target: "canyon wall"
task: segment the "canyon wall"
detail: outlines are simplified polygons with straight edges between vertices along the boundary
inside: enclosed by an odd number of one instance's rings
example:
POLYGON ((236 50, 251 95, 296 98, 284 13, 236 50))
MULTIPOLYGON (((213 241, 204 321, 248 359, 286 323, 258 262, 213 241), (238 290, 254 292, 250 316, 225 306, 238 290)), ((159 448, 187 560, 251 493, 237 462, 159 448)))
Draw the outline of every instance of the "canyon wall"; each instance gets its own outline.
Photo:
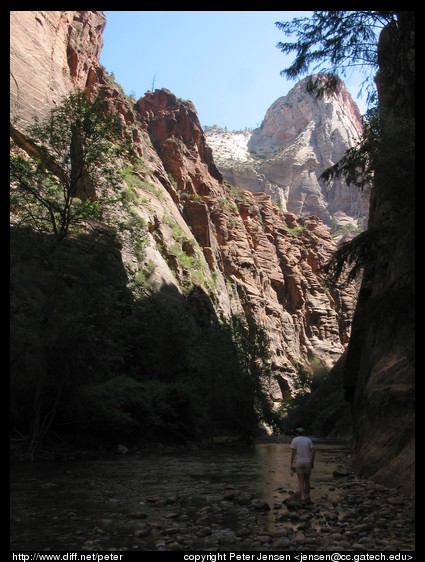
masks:
POLYGON ((366 263, 344 369, 346 396, 352 403, 355 444, 355 467, 357 471, 389 486, 399 487, 408 494, 414 494, 415 487, 415 208, 414 146, 415 116, 414 94, 415 90, 415 12, 397 12, 398 23, 382 30, 378 46, 379 70, 376 79, 379 97, 380 121, 379 155, 375 163, 375 178, 370 207, 366 263))
MULTIPOLYGON (((344 289, 328 288, 319 268, 337 248, 326 223, 337 217, 358 221, 365 209, 356 192, 335 183, 328 193, 317 179, 320 171, 337 160, 360 133, 357 110, 342 85, 332 99, 314 100, 305 93, 305 81, 271 106, 261 127, 252 133, 240 132, 236 143, 231 139, 231 160, 242 162, 241 170, 233 164, 227 168, 213 144, 211 131, 205 136, 192 103, 180 100, 166 89, 149 92, 136 103, 123 93, 98 62, 105 18, 102 12, 11 12, 11 70, 10 103, 12 128, 22 133, 33 117, 43 118, 67 94, 82 89, 101 92, 131 133, 140 163, 123 179, 123 190, 133 189, 131 219, 140 231, 119 228, 129 217, 129 209, 117 206, 111 220, 111 245, 120 251, 130 290, 137 279, 144 278, 143 291, 172 301, 192 297, 194 316, 203 307, 211 307, 220 318, 238 312, 254 317, 268 333, 275 384, 272 393, 278 401, 293 388, 301 370, 310 370, 317 362, 330 368, 349 345, 344 363, 346 396, 352 403, 356 453, 354 466, 358 472, 412 494, 414 487, 413 271, 414 213, 413 181, 399 172, 407 162, 396 146, 386 165, 377 170, 377 186, 370 205, 370 237, 376 235, 378 253, 365 272, 350 338, 356 292, 353 284, 344 289), (321 103, 322 121, 312 109, 321 103), (224 180, 247 187, 237 190, 224 180), (141 252, 138 231, 145 241, 141 252), (334 124, 338 122, 346 123, 342 129, 334 124)), ((403 35, 405 73, 398 74, 405 100, 394 99, 394 75, 384 63, 388 49, 394 48, 389 34, 381 36, 378 84, 381 104, 386 110, 387 129, 407 134, 402 121, 411 124, 414 113, 411 83, 413 42, 412 17, 401 17, 398 33, 403 35)))
POLYGON ((111 109, 118 111, 131 134, 140 163, 123 185, 123 189, 131 185, 136 197, 131 213, 143 224, 145 244, 142 253, 136 251, 135 232, 120 231, 118 224, 123 222, 126 211, 117 206, 112 222, 117 223, 116 236, 121 238, 122 258, 131 287, 134 279, 142 276, 148 280, 143 290, 176 300, 197 286, 218 315, 224 317, 237 312, 252 316, 267 332, 276 384, 272 394, 278 400, 293 387, 300 371, 312 371, 312 365, 332 366, 345 349, 349 338, 356 293, 353 284, 345 289, 327 288, 320 270, 336 247, 328 228, 317 216, 302 216, 280 209, 267 193, 236 190, 226 183, 217 167, 193 105, 179 99, 166 89, 149 92, 136 103, 123 93, 98 62, 105 19, 101 12, 11 12, 11 109, 14 127, 19 130, 35 115, 42 117, 60 101, 62 95, 81 89, 101 92, 108 101, 111 109))
POLYGON ((359 110, 343 82, 338 83, 337 91, 318 97, 308 89, 309 78, 305 78, 295 85, 288 94, 275 101, 267 111, 261 126, 253 131, 227 131, 219 127, 210 127, 206 129, 207 140, 213 150, 215 160, 226 181, 245 189, 268 193, 282 209, 300 215, 316 215, 328 225, 362 227, 366 222, 368 202, 368 195, 352 185, 347 185, 343 179, 334 179, 328 184, 319 179, 320 174, 327 168, 339 161, 347 149, 356 145, 361 135, 363 127, 359 110))

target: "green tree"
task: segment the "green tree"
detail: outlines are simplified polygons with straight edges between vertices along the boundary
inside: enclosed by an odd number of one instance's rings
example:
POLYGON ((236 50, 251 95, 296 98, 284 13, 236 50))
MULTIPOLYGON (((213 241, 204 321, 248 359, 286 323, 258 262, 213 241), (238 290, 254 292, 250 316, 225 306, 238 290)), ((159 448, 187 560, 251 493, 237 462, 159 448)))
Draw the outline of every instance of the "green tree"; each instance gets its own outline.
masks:
POLYGON ((198 419, 204 427, 204 433, 212 443, 215 437, 228 432, 236 434, 241 432, 240 404, 245 398, 245 390, 241 380, 241 371, 238 354, 233 338, 231 322, 224 320, 220 322, 215 321, 205 328, 200 344, 192 346, 192 359, 194 371, 198 373, 199 389, 199 395, 202 406, 198 419))
POLYGON ((11 229, 11 265, 10 269, 11 297, 10 325, 11 329, 10 358, 11 421, 14 432, 24 438, 25 456, 31 460, 38 454, 45 438, 58 419, 75 427, 76 415, 66 415, 76 408, 82 388, 87 384, 107 380, 120 371, 128 346, 122 324, 131 303, 130 295, 125 285, 126 277, 119 259, 118 250, 111 237, 99 230, 66 238, 58 245, 52 235, 43 237, 38 233, 16 227, 11 229))
POLYGON ((269 344, 269 340, 265 331, 253 318, 235 315, 231 320, 232 337, 235 345, 238 358, 239 372, 237 387, 239 398, 235 405, 237 407, 240 430, 243 437, 251 438, 263 421, 273 426, 274 416, 272 404, 270 397, 269 386, 271 375, 269 344))
POLYGON ((91 100, 82 91, 65 98, 59 106, 52 109, 48 117, 41 123, 37 120, 22 133, 15 125, 11 124, 11 150, 10 167, 11 189, 11 209, 19 224, 28 225, 42 233, 53 233, 57 241, 61 242, 69 233, 71 229, 87 219, 101 219, 103 206, 108 201, 108 191, 119 185, 121 181, 117 166, 117 158, 120 154, 129 156, 131 152, 129 142, 118 114, 110 112, 106 101, 99 94, 91 100))
POLYGON ((351 402, 356 471, 395 487, 414 490, 411 452, 414 448, 414 393, 415 265, 414 256, 415 234, 414 128, 415 122, 415 11, 372 12, 315 12, 311 20, 296 20, 280 28, 286 33, 297 33, 296 43, 282 44, 283 52, 296 54, 294 64, 283 73, 294 77, 313 68, 320 73, 311 81, 320 83, 324 72, 333 72, 356 65, 369 72, 375 83, 369 80, 369 89, 377 91, 370 96, 378 102, 368 120, 361 144, 342 159, 329 174, 349 174, 361 186, 368 174, 372 181, 369 210, 369 222, 367 230, 339 249, 330 265, 334 280, 349 266, 351 272, 362 269, 362 279, 343 370, 344 399, 351 402), (367 32, 366 27, 383 26, 378 37, 367 32), (384 464, 387 472, 380 472, 384 464))
POLYGON ((233 315, 230 319, 211 322, 209 326, 205 327, 201 338, 196 337, 197 345, 192 346, 193 371, 197 373, 198 389, 198 399, 202 406, 197 422, 202 424, 210 441, 219 435, 228 434, 237 435, 242 439, 251 439, 258 429, 261 421, 273 425, 275 415, 270 398, 269 385, 271 377, 269 343, 266 333, 252 318, 247 318, 243 315, 233 315))
POLYGON ((295 35, 296 41, 279 42, 277 46, 284 54, 295 54, 295 58, 290 66, 281 71, 282 76, 292 79, 311 73, 318 76, 312 77, 309 85, 320 94, 337 87, 340 77, 345 77, 353 68, 360 68, 366 76, 362 85, 367 91, 369 102, 376 102, 376 92, 374 79, 378 66, 378 34, 386 26, 397 23, 397 11, 359 11, 314 11, 311 17, 296 18, 288 22, 276 22, 276 26, 288 37, 295 35))
MULTIPOLYGON (((340 161, 322 173, 321 179, 328 181, 338 177, 344 177, 347 183, 357 185, 361 190, 366 186, 371 187, 371 201, 386 201, 381 207, 379 220, 369 220, 368 229, 352 240, 343 244, 325 267, 331 283, 336 284, 344 273, 348 281, 358 276, 368 264, 372 264, 400 234, 394 225, 410 221, 413 195, 414 143, 414 40, 414 12, 400 11, 317 11, 309 18, 297 18, 289 22, 275 23, 287 36, 296 35, 296 42, 279 42, 278 47, 284 54, 295 54, 294 62, 280 73, 286 77, 294 78, 309 72, 315 73, 310 80, 310 89, 320 95, 338 88, 341 76, 347 76, 351 69, 360 68, 365 76, 363 84, 368 94, 369 109, 364 119, 364 132, 357 146, 349 149, 340 161)), ((371 213, 377 205, 371 204, 371 213)))
MULTIPOLYGON (((107 103, 99 94, 91 100, 83 91, 65 97, 59 106, 53 109, 44 121, 37 120, 23 132, 13 123, 10 128, 11 140, 10 174, 11 182, 11 209, 13 226, 25 226, 27 243, 14 247, 13 261, 20 270, 20 253, 31 240, 34 232, 41 234, 38 238, 37 255, 42 257, 39 278, 32 284, 43 288, 34 300, 36 312, 26 320, 32 335, 28 351, 19 350, 26 328, 22 316, 14 314, 12 323, 15 340, 12 346, 12 387, 15 395, 30 397, 26 414, 15 409, 12 415, 14 426, 22 419, 29 419, 27 456, 32 459, 63 405, 63 396, 79 385, 80 375, 94 374, 89 367, 93 362, 90 354, 99 340, 98 333, 103 330, 103 341, 106 342, 103 326, 95 327, 94 318, 100 317, 100 311, 111 310, 110 306, 100 304, 100 294, 104 294, 103 288, 93 296, 90 289, 95 283, 89 269, 85 270, 88 284, 84 299, 66 298, 68 286, 78 286, 78 276, 68 270, 79 262, 72 255, 72 246, 62 248, 85 220, 101 219, 104 207, 111 198, 111 190, 118 187, 122 181, 117 162, 119 156, 133 157, 129 141, 119 115, 110 111, 107 103), (29 392, 17 390, 26 386, 33 390, 29 392), (22 368, 22 361, 32 357, 22 368)), ((18 301, 22 304, 27 300, 25 290, 18 301)), ((90 241, 98 243, 97 234, 93 233, 90 241)), ((84 247, 86 243, 80 235, 79 241, 84 247)), ((12 404, 20 403, 14 396, 12 404)))

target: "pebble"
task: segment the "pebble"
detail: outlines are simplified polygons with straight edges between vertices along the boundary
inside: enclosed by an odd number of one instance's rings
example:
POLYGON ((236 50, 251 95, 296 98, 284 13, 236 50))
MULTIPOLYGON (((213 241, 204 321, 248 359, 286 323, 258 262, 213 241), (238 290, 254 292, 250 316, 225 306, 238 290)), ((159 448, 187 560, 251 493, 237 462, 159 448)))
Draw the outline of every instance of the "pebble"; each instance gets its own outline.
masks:
MULTIPOLYGON (((319 550, 339 550, 343 549, 361 551, 394 550, 415 550, 415 534, 412 513, 414 513, 414 501, 400 495, 394 490, 388 489, 381 485, 372 485, 361 482, 348 482, 338 487, 339 495, 338 500, 333 502, 333 512, 321 504, 314 507, 307 520, 304 506, 298 505, 298 510, 294 502, 286 506, 294 510, 291 521, 308 521, 319 531, 320 546, 319 550), (396 505, 402 507, 396 510, 392 507, 396 505), (365 518, 364 512, 368 514, 365 518)), ((296 531, 292 538, 292 542, 307 544, 309 538, 296 531)), ((304 528, 300 522, 297 527, 299 531, 304 528)), ((289 544, 281 544, 285 549, 289 544)), ((276 517, 278 522, 283 517, 276 517)), ((288 533, 289 539, 292 534, 288 533)))
MULTIPOLYGON (((297 550, 378 552, 383 551, 415 551, 414 500, 406 497, 397 491, 372 482, 340 474, 329 487, 324 485, 312 491, 312 504, 302 505, 297 496, 281 487, 274 490, 274 501, 252 496, 234 486, 224 486, 221 491, 210 487, 207 494, 192 489, 186 497, 184 491, 159 493, 145 498, 144 511, 134 511, 134 504, 127 507, 122 497, 105 498, 105 502, 121 504, 105 511, 102 517, 84 518, 80 512, 66 510, 62 513, 52 510, 47 516, 68 523, 78 518, 73 537, 75 550, 142 550, 173 551, 221 550, 258 551, 297 550)), ((34 518, 34 512, 21 510, 12 520, 19 525, 19 529, 25 528, 26 522, 34 518)), ((64 533, 63 544, 70 539, 64 533)), ((105 490, 103 495, 113 493, 105 490)))

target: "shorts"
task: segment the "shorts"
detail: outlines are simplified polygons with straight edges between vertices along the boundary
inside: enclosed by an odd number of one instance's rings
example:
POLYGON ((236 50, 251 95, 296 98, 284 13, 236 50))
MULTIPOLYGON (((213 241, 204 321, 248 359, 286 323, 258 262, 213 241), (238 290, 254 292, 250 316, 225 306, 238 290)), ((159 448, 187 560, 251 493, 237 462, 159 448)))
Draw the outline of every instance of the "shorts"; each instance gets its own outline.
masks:
POLYGON ((311 462, 301 462, 299 461, 294 464, 295 469, 298 474, 310 474, 312 469, 311 466, 311 462))

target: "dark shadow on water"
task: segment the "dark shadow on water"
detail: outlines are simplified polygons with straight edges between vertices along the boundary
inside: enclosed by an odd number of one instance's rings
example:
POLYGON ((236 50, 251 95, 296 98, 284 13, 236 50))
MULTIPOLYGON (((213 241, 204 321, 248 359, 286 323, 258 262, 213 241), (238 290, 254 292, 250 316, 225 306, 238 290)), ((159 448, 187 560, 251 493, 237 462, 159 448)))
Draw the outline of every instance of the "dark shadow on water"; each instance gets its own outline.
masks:
MULTIPOLYGON (((161 524, 170 529, 176 521, 191 521, 195 525, 215 525, 233 532, 246 531, 252 525, 272 529, 275 524, 276 506, 285 496, 296 491, 296 481, 289 476, 289 443, 258 443, 251 447, 187 452, 142 453, 124 456, 104 457, 97 460, 44 463, 15 463, 11 479, 11 550, 79 550, 87 540, 95 540, 100 549, 141 547, 141 539, 133 536, 138 523, 131 514, 143 512, 149 524, 161 524), (270 511, 252 510, 251 499, 265 500, 270 506, 270 511), (100 528, 103 532, 96 533, 95 528, 100 528)), ((313 486, 312 495, 317 501, 329 492, 334 468, 347 452, 343 444, 319 443, 317 447, 317 459, 312 482, 313 486)), ((156 550, 153 539, 144 538, 143 550, 156 550)))

